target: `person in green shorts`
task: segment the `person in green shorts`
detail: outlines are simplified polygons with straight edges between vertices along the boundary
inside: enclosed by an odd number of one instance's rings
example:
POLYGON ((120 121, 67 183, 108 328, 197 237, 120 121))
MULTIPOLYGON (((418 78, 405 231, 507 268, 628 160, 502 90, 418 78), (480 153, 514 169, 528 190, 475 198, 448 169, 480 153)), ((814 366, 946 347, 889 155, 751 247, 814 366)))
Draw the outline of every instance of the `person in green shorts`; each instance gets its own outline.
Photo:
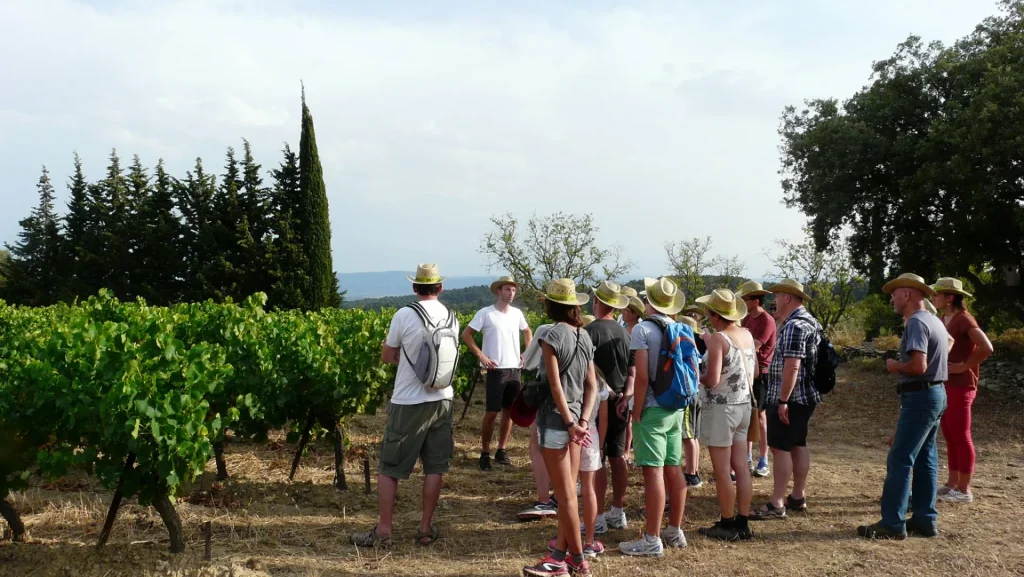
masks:
MULTIPOLYGON (((645 501, 646 530, 640 538, 634 541, 620 543, 619 548, 625 555, 662 557, 665 547, 681 548, 686 546, 686 539, 681 527, 686 499, 686 483, 682 471, 683 458, 682 441, 684 425, 684 411, 667 409, 658 405, 653 395, 647 395, 650 383, 654 381, 663 332, 661 327, 653 320, 645 320, 635 327, 631 335, 631 349, 634 353, 636 369, 633 420, 633 447, 636 464, 643 469, 645 501), (668 526, 663 532, 661 526, 666 500, 667 487, 670 504, 668 526)), ((673 318, 684 306, 685 296, 673 281, 664 277, 660 279, 645 279, 646 297, 646 310, 648 317, 661 317, 661 322, 674 322, 673 318)))

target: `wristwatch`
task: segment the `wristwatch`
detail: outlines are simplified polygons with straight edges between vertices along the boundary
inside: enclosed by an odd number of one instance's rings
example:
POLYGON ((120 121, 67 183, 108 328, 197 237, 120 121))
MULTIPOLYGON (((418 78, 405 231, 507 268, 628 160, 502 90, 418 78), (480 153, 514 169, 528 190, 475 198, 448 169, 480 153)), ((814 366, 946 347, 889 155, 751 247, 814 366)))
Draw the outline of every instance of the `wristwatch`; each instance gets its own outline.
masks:
POLYGON ((572 428, 575 424, 576 426, 576 421, 574 420, 572 420, 567 423, 566 424, 566 428, 567 430, 572 428))
POLYGON ((779 400, 778 403, 780 405, 788 405, 788 400, 779 400))

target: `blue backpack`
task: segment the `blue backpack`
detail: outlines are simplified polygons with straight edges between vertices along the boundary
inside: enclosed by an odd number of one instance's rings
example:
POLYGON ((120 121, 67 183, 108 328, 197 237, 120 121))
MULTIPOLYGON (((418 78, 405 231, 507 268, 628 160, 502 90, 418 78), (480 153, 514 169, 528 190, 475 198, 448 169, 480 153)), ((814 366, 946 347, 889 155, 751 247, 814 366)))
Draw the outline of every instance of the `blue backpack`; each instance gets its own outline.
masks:
POLYGON ((666 322, 663 318, 650 317, 644 320, 653 322, 662 329, 661 349, 658 354, 657 370, 649 389, 659 406, 667 409, 680 410, 690 405, 698 391, 700 358, 692 329, 684 323, 666 322))

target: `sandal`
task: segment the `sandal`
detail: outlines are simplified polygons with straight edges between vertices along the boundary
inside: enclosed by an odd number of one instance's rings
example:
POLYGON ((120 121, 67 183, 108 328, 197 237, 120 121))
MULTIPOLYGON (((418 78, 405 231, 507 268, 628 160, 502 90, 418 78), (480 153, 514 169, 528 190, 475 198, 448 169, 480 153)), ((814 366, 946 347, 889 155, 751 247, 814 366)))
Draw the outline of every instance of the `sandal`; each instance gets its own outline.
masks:
POLYGON ((428 532, 417 531, 415 539, 416 544, 426 547, 432 545, 439 537, 439 529, 435 524, 431 524, 428 532))
POLYGON ((763 520, 780 519, 787 519, 786 507, 775 507, 770 501, 765 503, 762 507, 751 511, 749 516, 749 520, 755 520, 759 521, 763 520))
POLYGON ((375 525, 371 531, 366 533, 355 533, 350 536, 350 540, 352 544, 358 547, 375 547, 390 548, 392 544, 392 540, 390 535, 382 536, 377 533, 377 526, 375 525))
POLYGON ((794 499, 790 494, 786 500, 785 507, 787 510, 796 512, 805 513, 807 510, 806 498, 798 499, 794 499))

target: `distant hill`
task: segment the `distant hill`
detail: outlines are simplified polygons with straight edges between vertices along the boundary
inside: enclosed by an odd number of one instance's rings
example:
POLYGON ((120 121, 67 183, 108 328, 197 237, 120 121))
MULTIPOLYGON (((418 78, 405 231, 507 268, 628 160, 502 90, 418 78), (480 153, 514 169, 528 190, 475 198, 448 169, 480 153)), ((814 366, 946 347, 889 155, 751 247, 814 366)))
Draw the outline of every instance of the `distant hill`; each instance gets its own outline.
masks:
MULTIPOLYGON (((387 271, 381 272, 338 273, 339 287, 347 292, 345 298, 350 301, 372 298, 407 295, 412 296, 412 290, 405 271, 387 271)), ((444 282, 446 290, 482 285, 489 285, 493 278, 488 276, 451 276, 444 282)))
MULTIPOLYGON (((447 289, 448 282, 445 282, 445 289, 442 293, 439 300, 446 305, 458 311, 470 313, 494 303, 496 297, 490 292, 489 284, 455 289, 447 289)), ((416 297, 410 290, 407 295, 354 300, 346 299, 342 306, 344 308, 361 308, 375 310, 386 308, 398 308, 415 301, 416 297)), ((517 306, 522 306, 518 299, 513 303, 517 306)))

